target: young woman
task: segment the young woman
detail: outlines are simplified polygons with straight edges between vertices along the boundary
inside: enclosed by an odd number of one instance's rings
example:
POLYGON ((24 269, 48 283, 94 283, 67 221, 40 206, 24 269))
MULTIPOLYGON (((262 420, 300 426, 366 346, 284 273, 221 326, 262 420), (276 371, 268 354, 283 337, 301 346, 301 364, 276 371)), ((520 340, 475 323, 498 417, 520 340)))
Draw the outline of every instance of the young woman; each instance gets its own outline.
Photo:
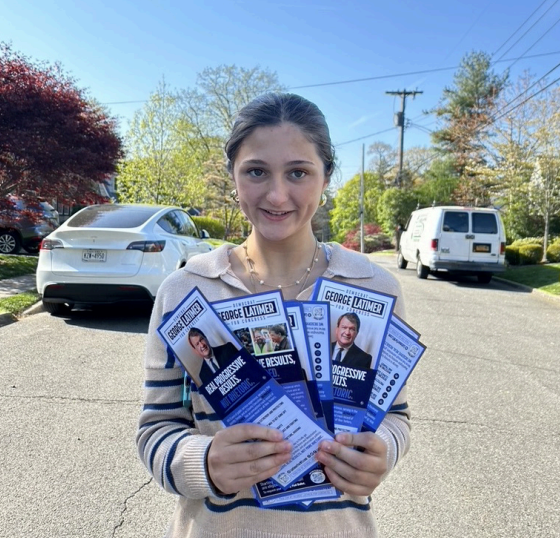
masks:
POLYGON ((156 327, 195 286, 211 301, 281 288, 285 300, 308 300, 317 277, 323 276, 398 296, 395 313, 404 316, 403 300, 396 279, 365 257, 335 244, 319 244, 312 233, 311 220, 323 198, 334 168, 334 155, 325 118, 316 106, 299 96, 290 94, 268 94, 253 101, 240 112, 226 146, 227 164, 236 186, 234 195, 252 226, 252 231, 244 245, 233 248, 227 245, 191 259, 184 269, 171 275, 160 288, 152 314, 146 352, 145 404, 141 415, 137 440, 140 457, 156 481, 168 491, 178 496, 178 503, 166 536, 173 538, 300 538, 304 537, 357 538, 377 536, 371 493, 409 448, 409 419, 405 387, 377 433, 339 434, 333 442, 322 442, 317 455, 333 485, 344 493, 339 499, 314 503, 307 509, 295 504, 262 510, 253 498, 251 486, 272 476, 291 458, 291 446, 277 430, 251 424, 243 424, 224 428, 207 402, 192 385, 192 409, 182 406, 183 372, 157 336, 156 327))

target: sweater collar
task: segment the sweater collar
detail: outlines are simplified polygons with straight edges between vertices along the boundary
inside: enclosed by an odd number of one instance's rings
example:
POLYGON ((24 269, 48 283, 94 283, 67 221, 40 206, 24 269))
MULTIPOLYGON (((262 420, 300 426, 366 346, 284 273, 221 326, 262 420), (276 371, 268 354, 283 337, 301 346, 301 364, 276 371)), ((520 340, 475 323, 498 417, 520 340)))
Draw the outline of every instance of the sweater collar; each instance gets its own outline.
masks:
MULTIPOLYGON (((229 255, 232 245, 224 244, 208 253, 196 256, 190 259, 184 269, 188 272, 208 278, 220 278, 229 284, 250 293, 231 270, 229 255)), ((371 263, 367 257, 361 254, 343 247, 337 243, 327 243, 326 247, 330 250, 330 257, 328 267, 324 274, 325 278, 350 278, 354 279, 371 278, 373 274, 371 263)))

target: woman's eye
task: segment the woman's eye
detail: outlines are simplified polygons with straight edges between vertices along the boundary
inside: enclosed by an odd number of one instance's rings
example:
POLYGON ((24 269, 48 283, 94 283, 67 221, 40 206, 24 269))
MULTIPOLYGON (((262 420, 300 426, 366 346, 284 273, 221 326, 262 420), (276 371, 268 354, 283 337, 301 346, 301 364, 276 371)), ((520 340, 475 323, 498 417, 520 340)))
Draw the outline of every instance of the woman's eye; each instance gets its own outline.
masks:
POLYGON ((247 171, 248 175, 252 176, 253 177, 261 177, 264 175, 264 171, 261 169, 252 169, 247 171))
POLYGON ((301 179, 305 177, 307 174, 305 171, 301 170, 295 170, 292 172, 292 176, 297 179, 301 179))

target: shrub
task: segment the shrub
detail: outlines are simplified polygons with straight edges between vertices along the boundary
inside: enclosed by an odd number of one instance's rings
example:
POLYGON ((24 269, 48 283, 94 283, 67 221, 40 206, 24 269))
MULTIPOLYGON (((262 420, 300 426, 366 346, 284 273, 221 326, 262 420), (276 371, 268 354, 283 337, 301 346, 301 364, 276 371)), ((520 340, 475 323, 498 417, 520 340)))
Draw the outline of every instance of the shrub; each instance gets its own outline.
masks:
POLYGON ((544 240, 543 242, 543 237, 527 237, 515 240, 512 244, 512 246, 516 246, 519 247, 523 245, 538 245, 543 246, 544 240))
POLYGON ((511 265, 518 265, 520 264, 519 253, 519 247, 515 246, 506 246, 505 253, 505 258, 507 262, 511 265))
POLYGON ((527 244, 519 246, 519 260, 521 265, 530 265, 539 263, 543 257, 543 246, 536 244, 527 244))
POLYGON ((215 218, 211 217, 203 216, 193 216, 192 219, 195 223, 200 231, 204 229, 209 233, 210 237, 214 238, 223 239, 225 235, 225 227, 223 223, 219 220, 215 218))
POLYGON ((546 257, 549 262, 555 263, 559 263, 560 261, 560 242, 556 242, 552 244, 547 248, 546 257))
MULTIPOLYGON (((387 234, 383 233, 381 227, 375 224, 364 225, 364 253, 370 253, 393 248, 390 237, 387 234)), ((358 251, 360 251, 360 229, 358 228, 347 233, 343 245, 347 248, 358 251)))

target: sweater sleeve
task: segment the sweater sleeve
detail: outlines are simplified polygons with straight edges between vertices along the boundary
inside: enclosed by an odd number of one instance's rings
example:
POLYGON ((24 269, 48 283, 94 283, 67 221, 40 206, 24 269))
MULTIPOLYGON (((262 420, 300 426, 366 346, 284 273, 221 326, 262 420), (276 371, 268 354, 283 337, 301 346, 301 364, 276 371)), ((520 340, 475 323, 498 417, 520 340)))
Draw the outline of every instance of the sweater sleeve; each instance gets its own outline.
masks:
POLYGON ((157 328, 163 317, 163 293, 159 293, 155 303, 150 322, 144 362, 145 367, 144 400, 136 440, 139 456, 148 471, 162 488, 172 493, 192 498, 202 498, 216 495, 207 477, 205 459, 212 437, 201 435, 196 428, 192 411, 183 406, 182 398, 183 394, 184 373, 157 334, 157 328))

